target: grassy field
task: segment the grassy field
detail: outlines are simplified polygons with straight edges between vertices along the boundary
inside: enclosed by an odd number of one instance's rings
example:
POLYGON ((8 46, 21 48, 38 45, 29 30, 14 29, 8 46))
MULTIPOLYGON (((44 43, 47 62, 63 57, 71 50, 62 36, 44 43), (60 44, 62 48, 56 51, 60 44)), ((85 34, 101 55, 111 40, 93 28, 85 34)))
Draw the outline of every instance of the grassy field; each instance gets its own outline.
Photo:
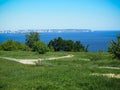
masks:
POLYGON ((90 75, 93 73, 101 73, 99 74, 109 73, 120 74, 120 69, 115 69, 101 68, 98 67, 109 67, 118 67, 120 68, 120 60, 112 60, 112 58, 110 54, 106 53, 95 53, 73 52, 49 52, 43 55, 39 55, 39 54, 33 52, 13 51, 0 51, 0 57, 6 57, 26 59, 54 57, 60 56, 71 55, 69 54, 74 55, 74 57, 65 59, 54 60, 48 61, 43 61, 41 66, 29 65, 24 65, 17 62, 7 60, 0 58, 0 90, 120 90, 120 78, 111 78, 103 76, 98 76, 90 75))

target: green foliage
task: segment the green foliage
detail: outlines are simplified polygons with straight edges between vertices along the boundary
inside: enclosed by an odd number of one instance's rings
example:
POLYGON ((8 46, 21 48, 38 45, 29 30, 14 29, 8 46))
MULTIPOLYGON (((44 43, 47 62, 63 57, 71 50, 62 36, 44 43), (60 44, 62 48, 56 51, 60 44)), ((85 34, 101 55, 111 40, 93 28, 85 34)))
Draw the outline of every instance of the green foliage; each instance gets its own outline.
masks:
POLYGON ((29 47, 24 44, 20 43, 21 42, 16 42, 12 40, 9 40, 1 44, 0 45, 0 50, 9 51, 20 50, 25 51, 29 51, 31 49, 29 47))
POLYGON ((73 51, 74 46, 74 42, 71 40, 64 40, 63 43, 63 47, 62 45, 63 49, 62 47, 63 51, 73 51))
POLYGON ((113 53, 114 58, 116 58, 120 59, 120 35, 118 35, 117 38, 117 42, 116 42, 112 40, 111 43, 111 44, 108 48, 108 53, 109 51, 112 55, 113 53))
POLYGON ((33 47, 34 42, 36 42, 40 40, 39 35, 39 33, 35 32, 30 32, 30 33, 26 35, 26 45, 30 47, 30 48, 34 48, 33 47))
POLYGON ((26 35, 26 45, 30 47, 31 48, 33 49, 31 50, 38 52, 39 54, 43 54, 47 52, 48 51, 48 47, 47 46, 44 42, 40 42, 39 33, 35 32, 30 32, 30 33, 26 35))
POLYGON ((88 47, 83 46, 80 42, 80 41, 73 42, 72 40, 64 40, 60 37, 58 37, 58 38, 50 41, 48 45, 49 49, 51 46, 53 47, 55 51, 72 51, 77 52, 84 51, 88 51, 88 47))
POLYGON ((33 50, 38 52, 40 54, 45 54, 48 50, 48 49, 47 45, 43 42, 37 41, 38 42, 34 42, 33 46, 33 50))
POLYGON ((63 39, 60 37, 58 37, 58 38, 50 41, 48 45, 49 49, 51 46, 53 47, 55 51, 62 51, 63 45, 63 39))
POLYGON ((16 44, 13 40, 9 40, 5 42, 0 45, 2 50, 9 51, 16 50, 17 48, 15 44, 16 44))

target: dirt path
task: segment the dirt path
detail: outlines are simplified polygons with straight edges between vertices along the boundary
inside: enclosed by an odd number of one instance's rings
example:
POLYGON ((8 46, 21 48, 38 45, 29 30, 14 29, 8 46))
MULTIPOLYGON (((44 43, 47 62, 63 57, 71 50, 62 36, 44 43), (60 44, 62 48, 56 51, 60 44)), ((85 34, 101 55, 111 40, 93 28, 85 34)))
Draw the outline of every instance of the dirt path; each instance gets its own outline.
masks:
POLYGON ((102 74, 98 73, 93 73, 89 75, 100 76, 104 76, 110 78, 120 78, 120 74, 107 73, 102 74))
POLYGON ((38 60, 42 61, 43 60, 55 60, 59 59, 70 58, 74 57, 74 55, 68 55, 66 56, 57 57, 53 57, 42 59, 38 58, 40 59, 20 59, 5 57, 0 57, 1 58, 9 60, 18 62, 24 64, 28 64, 35 65, 35 62, 39 61, 38 60))
POLYGON ((120 68, 118 67, 111 67, 105 66, 107 67, 97 67, 99 68, 110 69, 118 69, 119 71, 120 68))

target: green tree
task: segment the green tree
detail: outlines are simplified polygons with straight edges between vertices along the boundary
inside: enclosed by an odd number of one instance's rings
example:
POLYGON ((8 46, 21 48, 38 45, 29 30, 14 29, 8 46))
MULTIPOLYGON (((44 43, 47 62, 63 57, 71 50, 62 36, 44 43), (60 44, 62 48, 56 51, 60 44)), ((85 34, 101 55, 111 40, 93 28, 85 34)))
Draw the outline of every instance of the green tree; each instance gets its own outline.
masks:
POLYGON ((120 59, 120 35, 117 36, 117 41, 116 42, 112 40, 111 43, 111 44, 108 48, 108 53, 109 51, 112 55, 113 53, 114 58, 116 58, 120 59))
POLYGON ((38 42, 34 42, 33 46, 33 50, 39 53, 40 54, 45 54, 48 50, 48 49, 47 45, 43 42, 37 41, 38 42))
POLYGON ((26 35, 26 42, 25 42, 27 46, 30 46, 28 47, 33 48, 34 41, 35 42, 36 42, 40 40, 39 35, 39 33, 35 32, 30 32, 30 33, 26 35))

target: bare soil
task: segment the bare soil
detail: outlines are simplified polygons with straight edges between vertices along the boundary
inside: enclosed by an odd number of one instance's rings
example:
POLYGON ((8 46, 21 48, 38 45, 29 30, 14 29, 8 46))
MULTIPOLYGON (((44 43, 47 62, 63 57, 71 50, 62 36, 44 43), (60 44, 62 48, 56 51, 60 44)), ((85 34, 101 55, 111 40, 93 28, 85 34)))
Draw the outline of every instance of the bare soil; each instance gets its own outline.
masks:
POLYGON ((6 57, 0 57, 1 58, 9 60, 18 62, 24 64, 30 64, 35 65, 35 62, 39 61, 38 60, 42 61, 43 60, 55 60, 59 59, 70 58, 74 57, 74 55, 68 55, 66 56, 56 57, 52 57, 44 59, 39 58, 39 59, 19 59, 6 57))

